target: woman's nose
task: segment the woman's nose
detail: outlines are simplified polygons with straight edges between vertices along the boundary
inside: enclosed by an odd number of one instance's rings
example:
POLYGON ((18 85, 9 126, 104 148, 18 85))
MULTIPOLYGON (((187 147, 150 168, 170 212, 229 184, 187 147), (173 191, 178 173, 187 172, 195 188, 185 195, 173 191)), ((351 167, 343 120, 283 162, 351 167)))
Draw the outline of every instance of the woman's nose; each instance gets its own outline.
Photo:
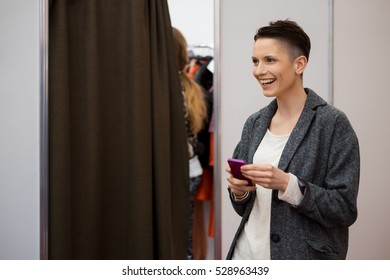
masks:
POLYGON ((264 66, 262 65, 264 64, 259 63, 258 65, 254 67, 253 72, 253 73, 255 76, 259 76, 266 73, 267 72, 264 66))

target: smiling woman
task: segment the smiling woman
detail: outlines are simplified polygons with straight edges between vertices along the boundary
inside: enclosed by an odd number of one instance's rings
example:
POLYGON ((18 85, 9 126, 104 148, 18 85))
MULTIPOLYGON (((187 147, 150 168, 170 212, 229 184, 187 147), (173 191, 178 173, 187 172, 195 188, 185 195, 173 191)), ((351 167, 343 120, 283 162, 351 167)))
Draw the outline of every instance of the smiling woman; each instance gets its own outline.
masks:
POLYGON ((307 59, 304 55, 294 56, 283 47, 283 41, 271 38, 259 38, 254 42, 252 61, 254 62, 253 69, 253 75, 259 82, 263 90, 264 95, 268 97, 281 97, 288 98, 289 93, 302 87, 302 79, 294 79, 296 74, 301 76, 307 64, 307 59))
MULTIPOLYGON (((219 169, 216 185, 220 185, 219 194, 221 198, 221 258, 225 258, 239 223, 240 218, 232 209, 226 191, 226 183, 225 163, 227 158, 231 157, 234 149, 240 138, 241 129, 251 112, 255 112, 267 105, 270 100, 263 97, 263 90, 251 73, 254 67, 251 60, 254 44, 253 37, 260 26, 266 26, 271 21, 288 18, 298 22, 310 37, 311 43, 315 46, 310 55, 310 62, 305 71, 305 86, 315 88, 320 96, 326 100, 331 101, 332 97, 330 93, 332 88, 332 58, 331 54, 332 32, 332 1, 309 1, 301 0, 291 1, 278 0, 274 1, 246 1, 244 5, 240 5, 234 1, 218 1, 218 27, 216 33, 216 50, 220 54, 216 56, 216 89, 218 93, 218 114, 217 118, 218 134, 217 144, 219 169)), ((273 79, 279 78, 269 74, 264 78, 273 79)), ((278 80, 269 85, 270 89, 278 83, 278 80)))
POLYGON ((276 20, 257 30, 253 49, 254 67, 254 77, 258 79, 266 97, 273 97, 269 104, 250 116, 245 123, 241 138, 234 150, 233 157, 244 160, 248 163, 241 168, 243 175, 255 183, 256 187, 248 187, 245 181, 235 178, 232 174, 228 176, 230 198, 234 209, 242 218, 228 255, 228 259, 345 259, 348 246, 348 229, 355 222, 357 215, 357 197, 359 182, 360 167, 359 146, 355 132, 344 114, 328 104, 312 90, 303 86, 302 74, 306 67, 310 49, 310 39, 295 21, 288 20, 276 20), (325 251, 323 244, 328 244, 325 251))

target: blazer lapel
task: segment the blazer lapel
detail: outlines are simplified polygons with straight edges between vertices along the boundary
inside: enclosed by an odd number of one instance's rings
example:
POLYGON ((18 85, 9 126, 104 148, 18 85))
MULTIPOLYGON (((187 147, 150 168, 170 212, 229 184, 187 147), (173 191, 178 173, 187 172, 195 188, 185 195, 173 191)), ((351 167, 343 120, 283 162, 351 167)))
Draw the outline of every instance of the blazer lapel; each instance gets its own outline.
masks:
POLYGON ((284 149, 280 159, 278 167, 283 170, 286 170, 291 160, 299 146, 305 137, 314 118, 316 113, 315 109, 319 106, 326 105, 327 103, 310 89, 306 88, 305 90, 308 95, 305 106, 300 117, 289 138, 284 149))
POLYGON ((288 140, 281 156, 278 167, 282 170, 286 170, 290 162, 299 146, 305 137, 308 130, 315 115, 315 111, 308 108, 305 108, 302 113, 288 140))
MULTIPOLYGON (((278 167, 283 170, 286 170, 296 151, 305 137, 315 116, 317 106, 322 106, 328 104, 311 89, 304 88, 308 95, 305 106, 299 119, 288 140, 281 156, 278 167)), ((277 102, 275 98, 262 112, 255 121, 253 128, 253 135, 248 152, 249 163, 253 163, 253 157, 268 128, 271 121, 277 109, 277 102)))

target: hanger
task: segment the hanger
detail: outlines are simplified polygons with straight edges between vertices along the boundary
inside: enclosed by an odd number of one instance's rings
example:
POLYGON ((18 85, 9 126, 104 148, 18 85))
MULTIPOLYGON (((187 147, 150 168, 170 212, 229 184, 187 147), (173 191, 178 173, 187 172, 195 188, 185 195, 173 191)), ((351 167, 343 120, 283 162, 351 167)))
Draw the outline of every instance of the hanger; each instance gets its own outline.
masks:
POLYGON ((188 46, 188 51, 190 59, 205 60, 208 62, 209 61, 213 58, 214 52, 214 48, 212 45, 206 44, 194 44, 188 46))

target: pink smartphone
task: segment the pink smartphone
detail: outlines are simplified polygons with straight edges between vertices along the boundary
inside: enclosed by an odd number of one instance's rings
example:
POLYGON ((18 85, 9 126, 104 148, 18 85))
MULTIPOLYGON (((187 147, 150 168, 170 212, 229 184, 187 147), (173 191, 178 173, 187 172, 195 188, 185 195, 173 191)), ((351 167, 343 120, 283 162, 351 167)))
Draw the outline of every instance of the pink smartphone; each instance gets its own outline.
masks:
POLYGON ((240 168, 247 163, 243 160, 230 158, 228 160, 228 163, 231 169, 231 172, 233 176, 234 177, 241 180, 245 180, 247 181, 249 186, 253 186, 253 182, 249 179, 243 175, 242 174, 240 168))

